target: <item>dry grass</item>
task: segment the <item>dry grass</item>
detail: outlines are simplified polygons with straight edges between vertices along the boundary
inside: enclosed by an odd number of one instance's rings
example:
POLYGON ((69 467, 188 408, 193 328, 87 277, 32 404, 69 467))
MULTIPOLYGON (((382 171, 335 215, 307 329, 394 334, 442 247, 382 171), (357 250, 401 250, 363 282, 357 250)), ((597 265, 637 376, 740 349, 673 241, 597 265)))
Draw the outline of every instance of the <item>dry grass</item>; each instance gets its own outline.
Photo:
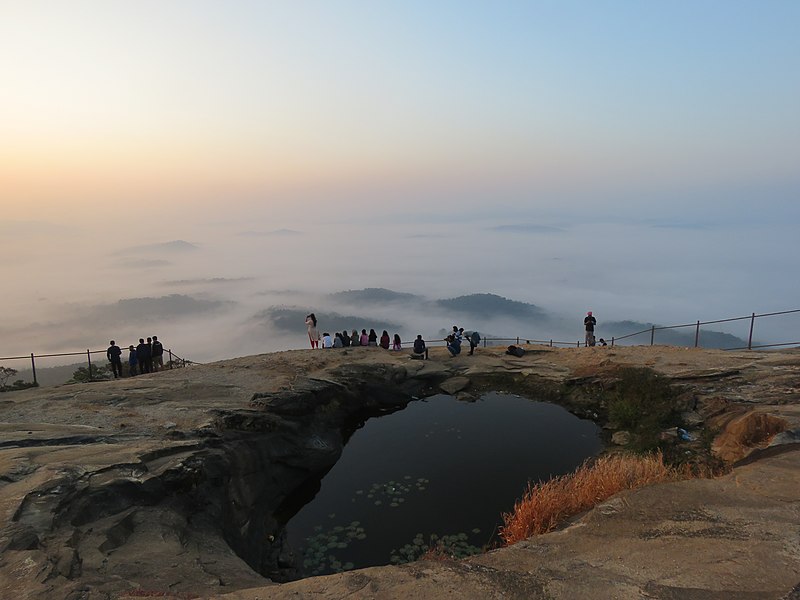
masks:
POLYGON ((586 462, 574 472, 542 483, 530 484, 522 499, 516 503, 513 512, 503 514, 504 525, 500 528, 500 536, 507 545, 523 540, 533 535, 549 532, 569 518, 589 509, 619 492, 661 482, 688 478, 693 476, 690 468, 675 468, 665 465, 662 454, 660 452, 644 456, 628 455, 611 455, 602 457, 591 463, 586 462))

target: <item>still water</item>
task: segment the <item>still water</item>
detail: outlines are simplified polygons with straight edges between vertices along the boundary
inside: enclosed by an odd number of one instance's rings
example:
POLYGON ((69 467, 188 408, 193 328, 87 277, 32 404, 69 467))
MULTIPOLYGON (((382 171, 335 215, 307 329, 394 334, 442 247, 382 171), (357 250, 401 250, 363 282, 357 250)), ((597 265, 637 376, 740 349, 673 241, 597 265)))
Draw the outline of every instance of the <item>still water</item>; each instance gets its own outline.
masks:
POLYGON ((569 472, 602 449, 598 427, 590 421, 577 418, 559 406, 499 393, 488 393, 470 404, 442 394, 409 404, 404 410, 367 421, 349 440, 338 463, 324 476, 319 493, 287 523, 287 536, 305 576, 414 560, 432 546, 445 545, 449 553, 462 557, 497 543, 497 529, 502 523, 501 513, 510 511, 530 480, 538 481, 569 472))

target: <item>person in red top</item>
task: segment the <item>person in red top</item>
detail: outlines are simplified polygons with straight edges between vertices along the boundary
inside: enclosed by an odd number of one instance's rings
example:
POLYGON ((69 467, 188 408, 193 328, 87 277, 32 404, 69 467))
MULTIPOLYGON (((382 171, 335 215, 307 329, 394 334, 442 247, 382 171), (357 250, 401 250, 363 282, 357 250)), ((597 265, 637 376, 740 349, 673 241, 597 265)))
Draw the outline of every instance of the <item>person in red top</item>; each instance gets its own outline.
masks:
POLYGON ((379 342, 380 347, 384 348, 385 349, 389 349, 390 343, 390 338, 388 332, 384 330, 380 339, 380 344, 379 342))

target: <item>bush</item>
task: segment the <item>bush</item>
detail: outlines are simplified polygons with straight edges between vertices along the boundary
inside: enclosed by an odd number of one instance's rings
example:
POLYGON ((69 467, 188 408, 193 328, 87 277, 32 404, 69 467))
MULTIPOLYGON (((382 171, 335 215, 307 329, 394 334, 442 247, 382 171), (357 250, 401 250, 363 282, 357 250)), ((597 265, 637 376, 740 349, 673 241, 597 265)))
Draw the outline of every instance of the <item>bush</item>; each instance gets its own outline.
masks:
POLYGON ((667 379, 646 368, 627 368, 620 371, 619 380, 611 392, 612 396, 609 402, 609 421, 618 428, 629 430, 637 441, 635 446, 640 450, 651 450, 658 446, 658 436, 663 429, 681 424, 675 405, 675 392, 667 379))
POLYGON ((637 488, 654 483, 691 477, 689 469, 678 469, 665 465, 661 452, 645 456, 627 455, 615 455, 603 456, 591 464, 586 462, 574 472, 542 483, 530 484, 522 499, 515 504, 513 512, 501 515, 505 524, 500 528, 500 536, 507 546, 535 535, 549 532, 569 518, 587 510, 623 490, 637 488))

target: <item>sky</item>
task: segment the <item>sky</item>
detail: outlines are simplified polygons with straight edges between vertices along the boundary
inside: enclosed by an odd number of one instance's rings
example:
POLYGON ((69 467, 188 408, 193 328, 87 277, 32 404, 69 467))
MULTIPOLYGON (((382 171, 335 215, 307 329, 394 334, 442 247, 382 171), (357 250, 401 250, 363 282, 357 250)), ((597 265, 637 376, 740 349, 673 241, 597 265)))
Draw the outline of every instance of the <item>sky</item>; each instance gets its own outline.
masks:
MULTIPOLYGON (((0 8, 0 275, 6 283, 0 306, 0 356, 103 346, 114 332, 90 316, 121 300, 182 294, 230 307, 223 327, 213 319, 161 323, 176 347, 209 359, 292 346, 293 341, 247 330, 252 313, 278 303, 325 308, 324 292, 379 286, 439 298, 479 292, 495 293, 579 318, 589 307, 600 317, 674 323, 800 308, 797 262, 800 215, 800 2, 699 0, 664 3, 629 1, 426 2, 304 1, 3 1, 0 8), (188 241, 196 251, 182 252, 165 243, 188 241)), ((135 339, 136 324, 117 317, 118 330, 135 339)), ((381 307, 352 307, 366 314, 381 307)))

